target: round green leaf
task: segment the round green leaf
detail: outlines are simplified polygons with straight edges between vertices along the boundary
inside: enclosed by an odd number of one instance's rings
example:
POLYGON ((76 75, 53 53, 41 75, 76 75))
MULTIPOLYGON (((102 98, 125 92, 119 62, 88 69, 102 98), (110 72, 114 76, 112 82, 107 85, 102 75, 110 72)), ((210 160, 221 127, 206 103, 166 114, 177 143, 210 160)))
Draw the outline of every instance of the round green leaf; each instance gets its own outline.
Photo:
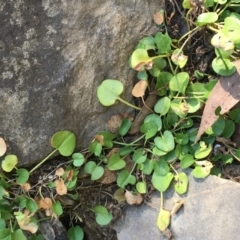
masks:
POLYGON ((17 172, 18 178, 17 176, 17 181, 19 184, 23 184, 27 182, 29 177, 29 172, 25 169, 21 168, 17 170, 17 172))
POLYGON ((58 149, 61 155, 66 157, 72 155, 73 152, 75 148, 76 144, 76 138, 74 134, 72 132, 68 131, 60 131, 53 135, 53 136, 51 139, 51 146, 54 148, 58 149))
POLYGON ((156 189, 161 192, 163 192, 167 190, 174 176, 171 172, 168 173, 164 176, 162 176, 158 174, 154 171, 153 175, 152 176, 152 180, 151 180, 154 187, 156 189))
POLYGON ((5 239, 3 240, 7 239, 5 240, 11 240, 11 229, 9 228, 3 228, 5 229, 0 229, 0 239, 5 239))
POLYGON ((196 25, 201 26, 211 23, 213 23, 217 21, 218 19, 218 14, 215 12, 206 12, 208 13, 203 13, 198 16, 196 22, 195 21, 196 25))
POLYGON ((88 161, 84 167, 84 172, 88 174, 91 174, 91 180, 96 180, 102 177, 104 173, 104 170, 102 166, 97 166, 95 162, 91 161, 89 161, 89 163, 88 161))
POLYGON ((94 161, 90 161, 86 163, 84 167, 84 172, 87 174, 91 174, 93 172, 97 165, 96 164, 94 161))
POLYGON ((201 159, 204 158, 208 156, 212 150, 212 145, 209 145, 207 148, 207 146, 204 142, 200 142, 200 144, 199 148, 195 151, 195 155, 193 156, 197 159, 201 159))
POLYGON ((222 76, 229 76, 233 74, 236 70, 236 66, 228 59, 223 59, 218 57, 216 58, 212 61, 212 67, 215 72, 222 76))
POLYGON ((185 94, 185 91, 188 85, 189 81, 189 74, 186 72, 181 72, 177 74, 170 80, 169 87, 172 91, 181 92, 179 93, 185 94))
POLYGON ((106 79, 108 80, 104 80, 98 88, 97 91, 97 96, 101 104, 105 106, 110 106, 114 104, 115 104, 116 100, 119 99, 119 95, 123 92, 124 88, 122 83, 120 81, 111 79, 106 79))
POLYGON ((181 159, 180 163, 180 167, 183 169, 185 169, 191 166, 195 161, 195 160, 192 155, 188 154, 186 155, 181 159))
POLYGON ((18 159, 16 155, 7 155, 3 161, 2 162, 2 169, 6 172, 11 172, 16 165, 17 165, 18 161, 18 159))
POLYGON ((182 145, 186 145, 188 142, 189 141, 188 134, 181 133, 177 133, 175 136, 175 139, 178 144, 182 145))
POLYGON ((171 132, 169 131, 164 131, 163 136, 161 137, 156 137, 154 140, 154 142, 156 146, 159 150, 161 150, 165 152, 168 152, 174 149, 175 144, 173 136, 171 132))
POLYGON ((229 113, 229 117, 236 123, 240 123, 240 108, 236 108, 232 109, 229 113))
POLYGON ((4 229, 6 227, 6 223, 4 219, 1 218, 0 221, 0 229, 4 229))
POLYGON ((224 24, 222 30, 221 28, 221 33, 222 33, 227 37, 235 44, 239 44, 240 42, 240 38, 239 34, 240 30, 240 20, 233 16, 229 17, 226 17, 224 20, 224 24))
POLYGON ((225 120, 225 127, 221 135, 222 137, 226 138, 230 138, 234 132, 235 130, 235 124, 232 120, 226 119, 225 120))
POLYGON ((210 174, 210 170, 208 173, 208 170, 207 172, 205 168, 200 166, 196 166, 192 172, 192 175, 196 178, 204 178, 206 177, 210 174))
POLYGON ((120 170, 122 171, 118 174, 117 181, 117 185, 121 188, 126 188, 124 187, 128 184, 130 184, 134 185, 136 181, 136 180, 135 176, 131 175, 125 168, 124 170, 120 170))
POLYGON ((180 49, 175 49, 171 56, 171 59, 175 65, 180 66, 178 67, 182 68, 186 65, 188 58, 188 56, 184 55, 182 50, 180 49))
POLYGON ((31 212, 36 212, 38 210, 38 206, 34 199, 30 198, 27 198, 26 201, 26 208, 31 212))
POLYGON ((55 214, 59 216, 62 215, 63 211, 61 203, 58 201, 54 202, 52 205, 52 209, 55 214))
POLYGON ((183 172, 179 173, 179 174, 175 176, 175 181, 176 181, 174 185, 175 191, 179 194, 183 194, 187 191, 188 185, 188 179, 187 175, 183 172))
POLYGON ((125 156, 129 154, 133 151, 133 147, 131 146, 125 146, 119 149, 119 155, 121 156, 125 156))
POLYGON ((67 235, 69 240, 82 240, 84 237, 84 233, 81 227, 77 225, 77 226, 74 227, 73 225, 68 231, 67 235))
POLYGON ((144 119, 144 123, 148 122, 153 121, 155 122, 158 128, 158 131, 161 130, 162 126, 162 121, 159 115, 155 114, 150 114, 144 119))
POLYGON ((153 160, 147 159, 144 163, 139 165, 140 167, 140 169, 144 174, 149 175, 152 173, 154 165, 155 162, 153 160))
POLYGON ((11 236, 11 240, 27 240, 27 239, 22 230, 20 229, 18 229, 12 233, 11 236))
POLYGON ((133 161, 139 164, 143 163, 147 159, 147 155, 144 149, 142 148, 138 148, 140 149, 135 150, 133 155, 132 157, 133 161))
POLYGON ((131 127, 132 123, 129 119, 124 119, 122 122, 120 127, 118 131, 121 136, 122 136, 126 135, 131 127))
POLYGON ((83 154, 79 153, 74 153, 72 156, 73 161, 73 165, 76 167, 80 167, 84 162, 85 160, 83 154))
POLYGON ((146 140, 151 138, 156 135, 156 134, 158 131, 158 127, 155 122, 156 121, 149 121, 145 122, 142 124, 140 128, 140 132, 141 132, 145 134, 145 138, 146 140))
POLYGON ((201 106, 200 101, 195 98, 190 98, 192 99, 188 99, 186 100, 188 109, 188 113, 193 113, 197 112, 200 108, 201 106))
POLYGON ((89 146, 89 150, 92 154, 93 152, 95 156, 100 156, 102 151, 102 145, 97 141, 93 141, 95 142, 91 142, 89 146))
POLYGON ((225 127, 225 119, 224 121, 223 117, 219 117, 217 121, 211 126, 213 127, 208 128, 205 132, 210 135, 219 136, 221 135, 225 127))
POLYGON ((162 115, 162 116, 166 114, 169 110, 171 102, 171 101, 168 97, 164 97, 159 100, 158 101, 155 105, 154 107, 154 111, 162 115))
POLYGON ((118 170, 119 170, 125 167, 126 163, 123 159, 121 159, 119 154, 118 153, 114 153, 109 159, 107 163, 108 169, 113 171, 118 170))
POLYGON ((159 175, 164 176, 168 173, 169 173, 170 168, 168 164, 165 160, 161 159, 159 159, 159 160, 155 162, 154 167, 154 171, 159 175))
POLYGON ((158 54, 166 54, 171 53, 171 44, 172 40, 169 36, 168 34, 164 34, 160 32, 157 32, 156 36, 155 34, 155 41, 157 45, 158 50, 158 54))
POLYGON ((108 212, 108 211, 105 207, 101 206, 95 206, 97 207, 93 207, 95 208, 93 209, 96 215, 96 222, 100 225, 105 225, 109 224, 112 219, 112 214, 108 212))
POLYGON ((144 194, 147 192, 147 187, 146 182, 139 182, 136 184, 136 188, 139 193, 144 194))

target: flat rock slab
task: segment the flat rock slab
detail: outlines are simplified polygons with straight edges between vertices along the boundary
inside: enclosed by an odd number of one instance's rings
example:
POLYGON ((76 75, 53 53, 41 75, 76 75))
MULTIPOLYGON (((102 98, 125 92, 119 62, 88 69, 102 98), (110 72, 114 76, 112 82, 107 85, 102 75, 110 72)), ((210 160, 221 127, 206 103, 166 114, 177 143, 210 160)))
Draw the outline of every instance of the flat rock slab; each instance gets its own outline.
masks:
MULTIPOLYGON (((240 219, 240 203, 239 199, 240 195, 240 184, 213 176, 210 176, 205 179, 195 179, 189 174, 189 189, 187 193, 181 196, 170 190, 164 193, 164 204, 165 208, 171 210, 175 202, 179 199, 184 199, 184 205, 172 219, 170 228, 172 232, 173 239, 178 240, 234 240, 239 239, 240 233, 239 223, 240 219)), ((150 205, 156 207, 156 209, 146 204, 138 207, 134 206, 130 206, 127 208, 124 220, 118 222, 115 228, 118 233, 118 240, 162 240, 166 239, 158 229, 156 225, 156 221, 160 204, 160 195, 157 191, 153 196, 150 205)))

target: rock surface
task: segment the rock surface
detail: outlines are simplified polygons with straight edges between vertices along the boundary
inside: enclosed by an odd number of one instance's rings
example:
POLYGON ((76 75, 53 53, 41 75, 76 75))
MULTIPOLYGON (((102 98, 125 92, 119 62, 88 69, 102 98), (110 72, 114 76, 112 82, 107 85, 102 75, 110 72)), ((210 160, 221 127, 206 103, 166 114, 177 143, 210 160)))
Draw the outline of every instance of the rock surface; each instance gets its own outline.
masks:
MULTIPOLYGON (((165 208, 171 210, 175 202, 181 197, 184 201, 184 207, 180 209, 178 213, 173 216, 171 223, 171 230, 173 235, 173 239, 178 240, 198 240, 202 239, 207 240, 227 240, 225 239, 232 240, 239 239, 240 231, 238 224, 240 217, 240 203, 239 199, 240 193, 240 184, 213 176, 210 176, 206 179, 196 179, 189 175, 190 183, 188 192, 181 196, 180 196, 169 189, 164 195, 164 204, 165 208)), ((147 205, 143 205, 139 207, 130 206, 127 208, 124 220, 119 222, 115 227, 118 233, 118 240, 154 240, 167 239, 157 230, 156 221, 159 211, 147 205)), ((159 193, 155 193, 150 204, 155 207, 159 208, 160 200, 159 193)))
POLYGON ((117 1, 103 0, 97 1, 75 0, 43 0, 39 1, 21 0, 0 0, 0 26, 1 30, 0 41, 0 67, 1 71, 0 78, 0 136, 6 140, 10 147, 9 152, 19 155, 20 165, 34 162, 46 156, 52 149, 49 143, 50 138, 56 132, 62 130, 69 130, 74 132, 78 139, 78 148, 83 148, 87 146, 97 131, 105 129, 107 120, 116 113, 123 113, 127 108, 122 105, 110 108, 104 108, 98 102, 96 95, 96 90, 101 81, 108 78, 121 80, 125 86, 125 99, 131 100, 130 90, 134 80, 135 73, 129 69, 128 60, 130 55, 138 41, 145 36, 153 34, 158 30, 152 21, 153 14, 161 8, 164 1, 148 0, 136 0, 132 1, 126 0, 117 1))

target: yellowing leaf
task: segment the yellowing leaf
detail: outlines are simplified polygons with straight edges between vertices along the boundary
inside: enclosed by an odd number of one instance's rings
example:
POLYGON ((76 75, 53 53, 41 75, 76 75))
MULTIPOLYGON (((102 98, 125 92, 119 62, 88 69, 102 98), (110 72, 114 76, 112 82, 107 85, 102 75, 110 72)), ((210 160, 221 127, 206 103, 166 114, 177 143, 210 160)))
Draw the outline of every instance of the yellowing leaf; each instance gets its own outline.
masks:
POLYGON ((7 149, 6 144, 3 138, 0 137, 0 157, 4 155, 7 149))
POLYGON ((165 231, 168 227, 170 223, 171 215, 172 214, 168 211, 163 209, 160 209, 160 210, 157 221, 157 225, 159 229, 161 232, 165 231))
POLYGON ((115 198, 118 202, 119 203, 124 202, 125 201, 125 197, 124 190, 120 188, 119 189, 118 188, 114 194, 114 200, 115 198))
POLYGON ((139 80, 141 81, 137 82, 132 91, 132 95, 135 97, 143 97, 148 84, 147 85, 147 81, 143 80, 139 80))
POLYGON ((59 178, 61 179, 57 179, 55 182, 56 188, 57 193, 60 195, 65 195, 67 192, 67 188, 65 184, 64 183, 63 179, 59 178))
POLYGON ((28 224, 25 220, 23 221, 17 220, 19 227, 23 230, 31 232, 33 234, 37 232, 38 228, 38 227, 35 223, 31 222, 28 222, 28 224))
POLYGON ((131 194, 133 193, 127 190, 126 191, 125 196, 127 203, 131 205, 136 204, 138 205, 142 203, 143 199, 142 195, 138 193, 136 194, 131 194))
POLYGON ((174 204, 174 206, 171 212, 171 216, 175 215, 182 206, 184 203, 185 202, 181 199, 177 200, 174 204))
POLYGON ((6 172, 11 172, 16 165, 17 165, 18 161, 18 160, 17 156, 13 155, 7 155, 3 161, 2 162, 2 169, 6 172))

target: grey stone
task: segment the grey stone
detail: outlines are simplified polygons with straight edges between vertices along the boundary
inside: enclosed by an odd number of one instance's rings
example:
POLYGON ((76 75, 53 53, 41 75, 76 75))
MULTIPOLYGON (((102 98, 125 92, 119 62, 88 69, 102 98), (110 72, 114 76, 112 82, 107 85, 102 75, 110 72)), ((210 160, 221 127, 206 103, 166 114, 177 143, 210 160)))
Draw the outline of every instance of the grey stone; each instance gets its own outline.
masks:
MULTIPOLYGON (((239 239, 240 231, 238 224, 240 220, 240 203, 239 199, 240 193, 240 184, 227 180, 221 179, 215 176, 210 176, 205 179, 195 179, 190 174, 189 178, 190 182, 188 192, 181 196, 177 195, 173 190, 169 190, 164 193, 164 208, 171 210, 175 202, 179 199, 184 199, 184 206, 172 218, 170 228, 175 240, 234 240, 239 239)), ((125 217, 123 221, 119 221, 115 227, 118 233, 118 240, 152 240, 167 239, 157 230, 156 221, 159 211, 145 204, 137 208, 133 206, 127 208, 125 217)), ((159 208, 160 204, 160 200, 159 193, 155 193, 152 198, 151 205, 159 208)))
POLYGON ((9 151, 19 156, 20 166, 35 162, 42 158, 52 150, 49 142, 52 135, 61 130, 69 130, 74 132, 78 139, 78 148, 85 148, 92 139, 95 133, 106 128, 106 122, 112 115, 130 110, 121 104, 115 107, 107 108, 100 105, 96 96, 96 89, 104 79, 118 79, 123 82, 126 90, 123 97, 131 101, 131 89, 136 73, 129 68, 128 61, 130 55, 139 40, 148 35, 155 34, 158 29, 153 22, 153 14, 162 8, 164 1, 148 0, 123 0, 119 1, 105 0, 92 1, 82 0, 44 0, 40 1, 24 0, 0 0, 0 26, 1 30, 0 39, 0 102, 0 136, 4 138, 10 146, 9 151))

